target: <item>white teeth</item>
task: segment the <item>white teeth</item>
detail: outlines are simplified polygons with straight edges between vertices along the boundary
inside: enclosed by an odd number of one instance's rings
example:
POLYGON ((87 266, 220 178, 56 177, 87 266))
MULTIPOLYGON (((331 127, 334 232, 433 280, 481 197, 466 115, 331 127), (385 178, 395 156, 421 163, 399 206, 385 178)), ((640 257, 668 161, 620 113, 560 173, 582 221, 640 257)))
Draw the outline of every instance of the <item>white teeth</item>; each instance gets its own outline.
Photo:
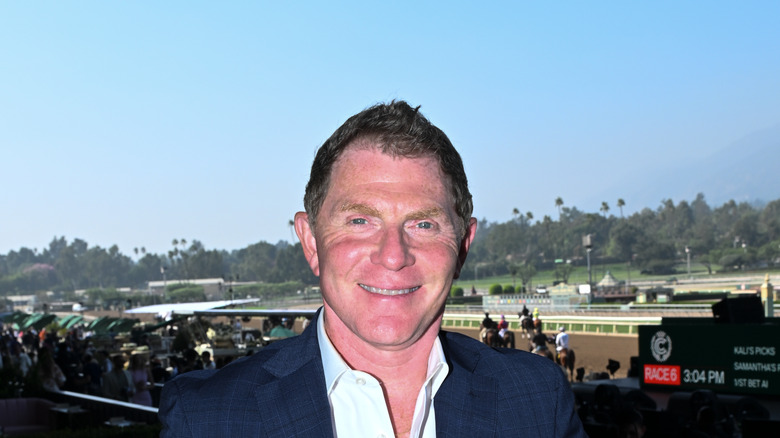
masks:
POLYGON ((415 291, 420 288, 420 286, 412 287, 414 288, 394 290, 390 289, 383 289, 369 286, 362 284, 358 284, 361 288, 372 293, 391 296, 398 295, 402 295, 410 293, 415 291))

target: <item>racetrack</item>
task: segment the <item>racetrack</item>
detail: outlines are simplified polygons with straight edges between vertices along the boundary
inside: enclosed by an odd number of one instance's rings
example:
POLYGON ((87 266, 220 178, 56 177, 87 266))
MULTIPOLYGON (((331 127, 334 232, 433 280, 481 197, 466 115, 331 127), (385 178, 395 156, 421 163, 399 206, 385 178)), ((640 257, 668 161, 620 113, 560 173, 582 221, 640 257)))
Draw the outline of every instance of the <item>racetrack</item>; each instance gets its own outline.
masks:
MULTIPOLYGON (((577 333, 570 333, 570 346, 575 350, 576 356, 575 368, 584 367, 586 376, 592 372, 604 372, 609 358, 619 361, 621 365, 620 369, 615 373, 615 378, 626 377, 630 364, 630 356, 638 356, 638 337, 634 335, 584 334, 577 333)), ((475 339, 479 339, 479 330, 475 328, 446 327, 445 330, 462 333, 475 339)), ((528 350, 528 340, 520 337, 520 332, 515 330, 516 348, 528 350)), ((244 323, 245 327, 261 328, 263 318, 252 318, 252 322, 244 323)), ((121 316, 117 312, 88 312, 92 317, 105 316, 121 316)), ((148 322, 154 322, 154 314, 141 314, 133 316, 148 322)), ((298 319, 293 330, 300 333, 302 320, 298 319)), ((213 320, 228 323, 228 318, 220 317, 213 320)), ((556 334, 549 331, 548 335, 556 334)))
MULTIPOLYGON (((619 360, 621 366, 614 376, 616 378, 626 377, 630 364, 630 356, 638 356, 638 337, 630 335, 591 335, 571 333, 569 339, 571 348, 575 350, 576 356, 575 368, 585 367, 585 376, 592 372, 605 372, 608 359, 619 360)), ((461 333, 479 340, 479 329, 447 327, 446 330, 461 333)), ((519 332, 515 332, 516 338, 516 348, 521 349, 527 349, 528 340, 519 337, 519 332)))

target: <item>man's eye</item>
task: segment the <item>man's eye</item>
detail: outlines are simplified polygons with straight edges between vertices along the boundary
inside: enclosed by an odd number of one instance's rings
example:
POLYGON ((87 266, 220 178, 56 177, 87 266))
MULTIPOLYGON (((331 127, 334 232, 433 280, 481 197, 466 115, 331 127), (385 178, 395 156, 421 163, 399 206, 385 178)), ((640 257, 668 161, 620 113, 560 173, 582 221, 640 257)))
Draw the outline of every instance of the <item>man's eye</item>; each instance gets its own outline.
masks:
POLYGON ((350 223, 356 225, 362 225, 367 224, 367 220, 364 218, 354 218, 356 219, 351 219, 350 223))
POLYGON ((427 229, 431 229, 433 228, 433 224, 429 222, 421 222, 417 224, 417 228, 427 229))

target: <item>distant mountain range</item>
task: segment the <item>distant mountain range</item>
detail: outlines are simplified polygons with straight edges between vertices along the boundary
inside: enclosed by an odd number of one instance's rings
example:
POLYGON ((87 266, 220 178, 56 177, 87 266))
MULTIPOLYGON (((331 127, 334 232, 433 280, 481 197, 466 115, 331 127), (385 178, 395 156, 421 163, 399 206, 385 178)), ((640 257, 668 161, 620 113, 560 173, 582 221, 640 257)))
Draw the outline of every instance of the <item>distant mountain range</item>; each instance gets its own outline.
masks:
POLYGON ((774 127, 753 133, 723 149, 699 159, 673 163, 666 167, 654 169, 645 169, 641 172, 647 182, 627 188, 624 184, 613 188, 593 199, 611 199, 615 193, 625 193, 623 198, 633 206, 645 206, 654 209, 660 206, 661 200, 671 198, 676 204, 683 200, 690 202, 694 200, 698 193, 703 193, 707 202, 710 207, 718 207, 732 199, 738 203, 745 202, 759 206, 780 198, 780 124, 774 127))

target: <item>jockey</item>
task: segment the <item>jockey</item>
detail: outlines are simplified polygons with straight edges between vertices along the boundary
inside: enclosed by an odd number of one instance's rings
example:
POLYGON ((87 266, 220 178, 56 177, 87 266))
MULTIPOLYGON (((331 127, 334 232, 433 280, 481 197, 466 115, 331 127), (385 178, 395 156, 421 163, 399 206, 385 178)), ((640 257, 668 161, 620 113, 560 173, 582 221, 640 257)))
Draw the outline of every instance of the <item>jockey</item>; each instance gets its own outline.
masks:
POLYGON ((537 352, 540 350, 547 350, 547 336, 540 332, 533 337, 531 341, 534 347, 532 352, 537 352))
POLYGON ((560 330, 555 339, 556 351, 559 353, 564 350, 568 351, 569 347, 569 335, 565 331, 565 326, 560 326, 558 330, 560 330))
POLYGON ((495 328, 495 322, 489 317, 489 313, 485 311, 485 317, 482 322, 481 326, 480 335, 480 339, 485 340, 487 334, 487 330, 495 328))
POLYGON ((538 307, 535 307, 532 316, 533 314, 533 325, 537 333, 541 333, 542 329, 542 324, 540 318, 539 311, 538 307))
POLYGON ((482 322, 482 324, 483 328, 488 329, 493 328, 495 327, 495 323, 490 317, 488 312, 485 312, 485 317, 482 322))
POLYGON ((524 303, 523 308, 521 314, 522 312, 522 317, 526 317, 529 316, 529 311, 525 304, 524 303))
POLYGON ((504 315, 501 315, 500 320, 498 324, 498 328, 499 330, 498 334, 503 338, 505 334, 508 329, 508 323, 505 319, 504 315))

